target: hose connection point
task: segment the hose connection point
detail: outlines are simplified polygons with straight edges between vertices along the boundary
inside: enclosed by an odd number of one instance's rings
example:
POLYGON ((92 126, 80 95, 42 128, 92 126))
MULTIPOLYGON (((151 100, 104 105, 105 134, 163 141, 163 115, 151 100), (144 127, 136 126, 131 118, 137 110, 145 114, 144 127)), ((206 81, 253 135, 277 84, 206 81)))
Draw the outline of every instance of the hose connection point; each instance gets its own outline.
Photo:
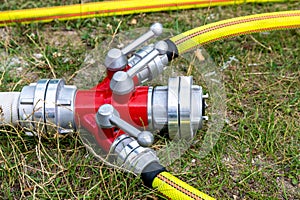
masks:
POLYGON ((152 149, 143 147, 132 137, 131 137, 126 134, 124 134, 115 139, 115 140, 111 146, 110 151, 110 155, 113 160, 118 166, 123 167, 128 170, 136 174, 141 174, 146 167, 151 163, 155 162, 159 162, 159 160, 155 153, 152 149))
POLYGON ((150 126, 150 129, 157 130, 161 130, 165 127, 168 127, 168 133, 171 139, 179 139, 192 140, 197 130, 201 129, 203 120, 207 118, 204 116, 205 104, 205 99, 201 87, 197 85, 193 85, 192 77, 182 76, 180 77, 170 78, 169 81, 168 86, 159 86, 153 89, 149 88, 150 101, 148 101, 148 122, 150 126))
POLYGON ((50 130, 58 131, 60 133, 67 133, 75 131, 74 106, 75 94, 77 90, 75 86, 65 85, 65 82, 61 79, 42 79, 37 82, 24 87, 23 88, 20 94, 19 103, 19 115, 20 125, 27 128, 32 131, 41 130, 45 132, 51 132, 50 130))
POLYGON ((133 55, 128 61, 128 65, 132 67, 128 72, 131 76, 136 75, 137 78, 139 83, 144 83, 144 82, 152 80, 161 74, 165 68, 168 63, 168 58, 166 54, 168 50, 168 44, 164 41, 159 41, 154 45, 152 44, 144 47, 139 50, 135 53, 133 55))

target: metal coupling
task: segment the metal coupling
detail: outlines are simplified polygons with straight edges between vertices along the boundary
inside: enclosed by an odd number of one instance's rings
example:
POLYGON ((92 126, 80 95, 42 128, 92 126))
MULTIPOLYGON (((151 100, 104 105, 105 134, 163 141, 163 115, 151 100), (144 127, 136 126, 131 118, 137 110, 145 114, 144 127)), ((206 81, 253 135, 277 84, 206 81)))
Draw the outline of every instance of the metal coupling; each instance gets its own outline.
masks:
POLYGON ((161 130, 167 127, 168 133, 171 139, 184 139, 189 140, 193 138, 197 130, 201 129, 203 120, 207 118, 204 114, 205 108, 205 98, 208 98, 203 94, 202 87, 197 85, 193 85, 192 77, 182 76, 180 77, 170 78, 167 86, 159 86, 154 88, 149 88, 148 101, 148 117, 149 129, 156 130, 161 130))
POLYGON ((77 90, 75 86, 65 85, 65 82, 61 79, 40 79, 37 83, 33 83, 28 86, 24 86, 20 94, 19 103, 19 121, 20 125, 30 130, 37 131, 37 130, 45 132, 53 131, 57 131, 62 134, 64 133, 73 132, 76 128, 75 129, 74 108, 74 102, 76 90, 77 90))
MULTIPOLYGON (((132 67, 132 70, 135 70, 135 73, 138 79, 139 83, 144 83, 144 82, 152 80, 161 74, 168 63, 168 59, 167 55, 168 45, 165 41, 159 41, 154 45, 152 44, 148 46, 144 47, 135 53, 129 60, 129 61, 128 65, 132 67), (151 56, 151 54, 153 55, 150 60, 146 58, 151 56), (143 66, 144 67, 139 67, 139 66, 143 66)), ((130 74, 130 69, 129 72, 130 74)))
POLYGON ((115 140, 111 146, 110 151, 110 157, 115 163, 115 164, 132 172, 138 175, 142 173, 146 166, 153 162, 159 162, 159 160, 155 153, 155 151, 149 148, 147 148, 140 146, 138 142, 132 137, 131 137, 126 134, 124 134, 115 139, 115 140))
POLYGON ((134 90, 134 86, 133 77, 137 76, 138 80, 138 84, 142 83, 149 80, 153 79, 162 73, 165 67, 168 63, 168 58, 166 54, 168 47, 167 43, 163 41, 159 41, 154 45, 152 44, 144 47, 136 52, 129 60, 128 64, 131 68, 127 72, 121 71, 116 72, 113 76, 110 83, 110 88, 115 95, 125 96, 129 94, 134 90))

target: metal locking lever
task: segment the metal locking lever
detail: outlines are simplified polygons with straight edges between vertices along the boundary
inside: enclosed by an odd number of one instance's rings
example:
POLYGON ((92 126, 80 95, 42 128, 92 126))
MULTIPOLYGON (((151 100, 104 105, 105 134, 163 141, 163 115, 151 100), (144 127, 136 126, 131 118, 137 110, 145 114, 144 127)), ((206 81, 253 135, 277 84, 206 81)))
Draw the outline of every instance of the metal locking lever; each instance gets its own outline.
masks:
POLYGON ((141 131, 136 128, 130 124, 120 118, 120 116, 116 109, 110 104, 105 104, 101 106, 100 106, 96 115, 96 120, 98 125, 102 128, 111 128, 115 126, 116 126, 127 133, 129 135, 136 138, 138 142, 141 146, 147 147, 152 145, 154 141, 154 137, 152 133, 148 131, 141 131))
POLYGON ((159 36, 162 32, 163 29, 161 24, 159 23, 154 23, 150 28, 150 30, 141 36, 125 47, 121 50, 116 48, 109 50, 105 59, 105 63, 104 63, 107 68, 108 69, 112 71, 117 71, 121 70, 127 65, 128 61, 126 55, 128 54, 145 42, 155 36, 159 36))
MULTIPOLYGON (((131 68, 127 71, 128 75, 128 76, 133 77, 146 66, 149 62, 153 61, 153 59, 159 55, 161 55, 166 54, 166 53, 168 50, 168 44, 164 41, 159 41, 152 47, 151 45, 150 49, 151 49, 149 53, 143 57, 131 68)), ((135 55, 137 56, 137 52, 135 55)), ((148 48, 149 50, 149 47, 148 48)))
POLYGON ((150 39, 155 36, 158 36, 162 34, 163 29, 162 24, 158 23, 153 23, 155 24, 151 25, 150 30, 145 33, 128 45, 121 50, 124 55, 126 55, 137 48, 139 46, 150 39))

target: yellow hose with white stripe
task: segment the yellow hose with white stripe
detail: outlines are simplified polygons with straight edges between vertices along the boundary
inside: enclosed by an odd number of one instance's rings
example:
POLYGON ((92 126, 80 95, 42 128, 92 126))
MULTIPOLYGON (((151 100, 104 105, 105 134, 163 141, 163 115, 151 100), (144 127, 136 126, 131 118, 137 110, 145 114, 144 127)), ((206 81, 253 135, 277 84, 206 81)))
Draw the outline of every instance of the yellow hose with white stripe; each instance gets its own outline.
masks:
POLYGON ((153 12, 174 10, 206 7, 228 5, 248 3, 284 2, 289 2, 297 0, 162 0, 143 1, 137 0, 120 0, 116 1, 105 1, 71 5, 42 8, 6 11, 0 12, 0 26, 12 25, 20 23, 23 24, 34 22, 49 22, 55 20, 67 20, 85 18, 109 16, 124 15, 144 12, 153 12))
POLYGON ((157 190, 169 199, 176 200, 201 200, 199 199, 207 200, 211 200, 215 199, 213 198, 202 192, 201 192, 193 187, 175 177, 169 173, 167 172, 160 172, 154 179, 152 183, 152 187, 157 190))
POLYGON ((234 18, 213 23, 202 26, 188 31, 171 38, 170 39, 177 47, 178 54, 182 54, 194 48, 199 45, 201 45, 226 38, 239 35, 250 34, 256 32, 260 32, 274 30, 300 28, 300 10, 295 10, 293 11, 289 11, 266 13, 234 18))

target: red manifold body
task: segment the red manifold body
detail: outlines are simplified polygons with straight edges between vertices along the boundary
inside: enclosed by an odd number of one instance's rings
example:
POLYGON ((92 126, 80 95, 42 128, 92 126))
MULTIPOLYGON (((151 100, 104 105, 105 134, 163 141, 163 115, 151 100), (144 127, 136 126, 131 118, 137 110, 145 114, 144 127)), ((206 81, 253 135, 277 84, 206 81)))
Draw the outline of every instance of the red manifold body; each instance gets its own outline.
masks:
MULTIPOLYGON (((98 143, 104 151, 108 152, 114 139, 125 132, 114 128, 106 128, 108 129, 99 128, 96 122, 96 114, 100 106, 104 104, 109 104, 113 105, 115 109, 119 112, 121 118, 134 126, 139 127, 147 127, 148 125, 147 103, 148 99, 148 91, 149 87, 145 86, 137 86, 134 91, 129 98, 129 100, 124 103, 119 103, 116 98, 119 98, 114 94, 113 94, 110 88, 110 80, 114 73, 111 71, 107 71, 107 77, 100 83, 96 86, 88 90, 78 90, 76 94, 75 101, 75 118, 77 127, 86 129, 88 131, 93 134, 98 143)), ((126 70, 130 67, 128 67, 124 70, 126 70)))

